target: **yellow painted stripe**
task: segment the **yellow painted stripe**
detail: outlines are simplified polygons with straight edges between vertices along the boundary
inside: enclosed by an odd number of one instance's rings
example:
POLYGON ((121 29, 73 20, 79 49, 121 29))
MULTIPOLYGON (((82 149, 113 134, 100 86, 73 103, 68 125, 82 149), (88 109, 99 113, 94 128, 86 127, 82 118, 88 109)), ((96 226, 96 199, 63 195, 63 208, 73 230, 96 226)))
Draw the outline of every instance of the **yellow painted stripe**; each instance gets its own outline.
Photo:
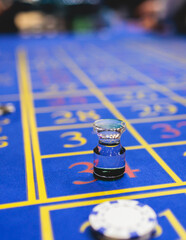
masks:
MULTIPOLYGON (((128 196, 119 197, 104 199, 93 200, 85 201, 70 203, 57 204, 48 206, 44 206, 40 207, 41 225, 42 239, 45 240, 54 240, 51 221, 50 216, 50 211, 54 211, 58 210, 67 209, 71 208, 88 206, 95 205, 99 204, 106 201, 113 201, 123 199, 140 199, 154 197, 165 196, 173 194, 179 194, 183 193, 183 189, 179 189, 179 190, 168 191, 164 191, 160 192, 140 194, 128 196)), ((176 224, 176 227, 179 234, 181 234, 180 236, 184 237, 184 232, 182 227, 179 223, 178 221, 175 221, 174 216, 170 220, 176 224)), ((89 222, 88 221, 83 224, 83 225, 80 230, 80 232, 83 232, 89 224, 89 222)))
POLYGON ((41 155, 42 159, 51 158, 62 157, 71 156, 84 155, 89 154, 93 154, 93 150, 90 150, 86 151, 74 152, 66 153, 52 154, 46 155, 42 155, 42 157, 41 155))
MULTIPOLYGON (((181 182, 183 183, 171 183, 155 185, 130 188, 114 190, 99 192, 88 193, 82 194, 72 195, 57 197, 50 198, 43 200, 37 200, 33 203, 32 204, 27 201, 23 202, 18 202, 3 204, 0 205, 0 209, 5 209, 19 207, 32 205, 50 203, 54 203, 64 201, 74 200, 91 198, 94 197, 106 196, 120 194, 126 194, 131 193, 144 191, 148 191, 159 190, 165 188, 172 188, 177 187, 186 186, 186 182, 181 182)), ((184 193, 186 190, 186 189, 184 189, 184 193)))
POLYGON ((8 95, 1 95, 0 98, 0 102, 4 102, 5 100, 5 102, 10 101, 19 101, 20 97, 19 94, 10 94, 8 95))
POLYGON ((144 118, 132 119, 128 120, 129 122, 133 124, 144 123, 158 122, 165 121, 180 120, 186 120, 186 114, 184 114, 180 115, 182 114, 179 115, 167 116, 150 118, 144 118))
POLYGON ((148 86, 155 90, 162 93, 167 96, 171 99, 183 105, 184 106, 186 106, 186 99, 183 97, 178 95, 168 88, 157 83, 153 84, 151 84, 148 86))
MULTIPOLYGON (((83 110, 96 109, 102 109, 106 107, 101 104, 102 103, 88 103, 84 104, 73 104, 57 106, 53 106, 47 107, 49 106, 43 107, 39 107, 35 108, 35 112, 38 114, 43 113, 48 113, 56 111, 66 110, 70 110, 71 111, 79 109, 83 110)), ((115 106, 120 107, 126 106, 130 106, 135 104, 138 103, 139 100, 130 100, 132 101, 127 100, 123 100, 121 101, 116 101, 114 102, 115 106)), ((170 103, 166 98, 164 99, 160 98, 162 99, 156 100, 151 100, 151 101, 147 99, 141 100, 144 104, 149 104, 160 103, 163 101, 167 101, 165 102, 170 103)), ((169 120, 168 116, 169 117, 171 118, 178 115, 170 116, 169 114, 167 117, 166 115, 168 122, 169 120)), ((140 118, 145 121, 147 119, 147 120, 151 118, 140 118)), ((164 118, 162 117, 157 117, 157 119, 160 118, 164 118)), ((92 96, 92 94, 90 91, 90 96, 92 96)), ((141 120, 139 119, 136 119, 136 121, 139 120, 141 120)), ((156 119, 155 117, 154 119, 156 119)), ((102 90, 103 92, 103 89, 102 90)))
MULTIPOLYGON (((79 109, 77 110, 83 110, 98 109, 102 109, 105 107, 100 103, 88 103, 86 104, 81 104, 65 105, 58 106, 44 107, 39 107, 35 108, 35 112, 38 114, 45 113, 51 113, 57 111, 65 111, 63 110, 71 111, 79 109)), ((92 92, 91 95, 92 97, 92 92)))
MULTIPOLYGON (((138 49, 144 50, 148 52, 148 54, 150 54, 154 56, 158 56, 153 54, 155 53, 156 54, 158 53, 159 54, 158 58, 160 55, 162 59, 163 57, 167 60, 169 60, 167 61, 173 60, 177 62, 181 62, 180 63, 185 65, 186 63, 186 59, 180 56, 173 55, 172 51, 171 53, 170 53, 163 51, 163 49, 158 48, 156 44, 156 46, 154 45, 153 47, 148 44, 141 43, 137 42, 133 42, 133 43, 135 46, 135 52, 136 50, 136 46, 140 47, 138 49)), ((129 48, 131 46, 130 44, 129 48)))
POLYGON ((96 86, 90 79, 79 67, 65 52, 64 50, 61 50, 62 57, 61 59, 62 61, 71 72, 77 77, 78 77, 81 82, 99 99, 110 111, 116 118, 125 121, 127 124, 127 128, 132 135, 137 139, 139 143, 145 147, 145 148, 149 153, 161 166, 171 177, 175 182, 182 182, 182 181, 174 172, 163 160, 148 144, 142 137, 133 127, 127 120, 116 108, 96 86))
POLYGON ((166 196, 170 195, 179 194, 185 193, 186 189, 175 189, 177 190, 172 190, 164 191, 149 193, 138 194, 123 196, 111 198, 98 199, 85 201, 78 202, 66 203, 51 205, 43 207, 44 209, 45 207, 48 211, 52 211, 54 210, 71 208, 78 207, 93 205, 95 205, 101 203, 105 201, 112 201, 122 199, 139 199, 155 197, 166 196))
MULTIPOLYGON (((184 115, 167 116, 163 117, 149 118, 131 119, 127 119, 127 121, 133 124, 144 123, 150 122, 148 123, 155 122, 167 121, 178 120, 186 120, 186 114, 182 114, 184 115)), ((73 124, 53 126, 39 127, 38 126, 38 131, 41 132, 51 131, 62 130, 70 129, 75 128, 79 129, 82 128, 90 128, 92 127, 92 123, 81 123, 77 124, 73 124)), ((101 103, 100 105, 102 106, 101 103)))
POLYGON ((175 229, 179 237, 180 235, 181 239, 181 240, 185 240, 186 238, 186 232, 185 230, 177 219, 170 210, 171 209, 169 209, 165 210, 162 214, 158 215, 161 216, 159 217, 166 216, 173 228, 174 229, 175 229))
MULTIPOLYGON (((50 154, 46 155, 42 155, 41 157, 42 159, 51 158, 61 157, 72 156, 80 155, 93 154, 93 150, 89 150, 85 151, 73 152, 66 153, 50 154)), ((145 147, 141 146, 128 146, 130 147, 126 147, 125 146, 126 150, 131 150, 142 149, 145 147)))
POLYGON ((33 202, 29 201, 15 202, 12 203, 0 204, 0 210, 13 208, 22 207, 34 205, 38 204, 38 200, 34 201, 31 201, 33 202))
POLYGON ((24 72, 21 70, 23 70, 20 64, 20 56, 18 56, 18 63, 17 68, 18 74, 19 90, 20 94, 21 112, 22 123, 23 129, 24 149, 25 159, 26 171, 27 191, 27 196, 29 203, 31 200, 31 202, 35 200, 36 199, 36 195, 34 177, 34 173, 32 155, 31 144, 30 137, 29 126, 27 108, 28 110, 27 101, 28 103, 27 95, 25 89, 24 72))
POLYGON ((167 142, 154 144, 149 145, 154 148, 163 147, 175 146, 182 145, 186 145, 186 141, 178 141, 176 142, 167 142))
POLYGON ((74 97, 75 96, 90 96, 90 92, 86 89, 81 89, 83 90, 77 89, 73 90, 69 90, 59 91, 41 92, 33 93, 34 99, 38 99, 36 100, 43 99, 52 99, 57 97, 66 96, 74 97))
POLYGON ((34 108, 33 100, 32 95, 31 81, 30 77, 28 64, 27 61, 26 54, 24 50, 19 50, 18 55, 19 62, 19 66, 21 74, 22 82, 24 82, 25 94, 26 96, 27 94, 27 101, 28 117, 30 126, 31 136, 32 143, 34 156, 36 171, 36 175, 38 186, 39 199, 45 199, 47 198, 45 185, 43 173, 41 158, 40 153, 39 142, 37 132, 34 108))
POLYGON ((182 186, 186 186, 186 182, 181 182, 183 183, 172 183, 156 185, 146 186, 131 188, 122 189, 106 191, 90 193, 81 194, 68 196, 58 197, 48 199, 48 202, 53 202, 53 201, 57 202, 58 201, 75 200, 87 198, 96 197, 113 195, 118 194, 126 194, 136 192, 146 191, 157 190, 165 188, 175 187, 182 186))
MULTIPOLYGON (((41 157, 42 159, 51 158, 61 157, 72 156, 80 155, 93 154, 93 150, 88 150, 86 151, 73 152, 63 153, 54 154, 42 155, 41 157)), ((169 142, 153 144, 149 144, 152 148, 165 147, 173 146, 186 145, 186 141, 178 141, 176 142, 169 142)), ((144 146, 140 145, 138 146, 131 146, 125 147, 127 151, 128 150, 133 150, 144 149, 144 146)))
MULTIPOLYGON (((103 49, 99 48, 96 46, 92 46, 100 52, 104 53, 108 58, 110 58, 119 64, 124 66, 125 70, 131 72, 133 72, 133 74, 138 80, 139 81, 143 83, 153 83, 148 85, 151 88, 157 90, 157 91, 162 93, 167 96, 171 99, 185 106, 186 106, 186 99, 183 97, 177 94, 170 89, 156 82, 155 80, 140 72, 134 68, 128 65, 121 60, 114 56, 109 54, 105 51, 103 49)), ((141 47, 146 48, 151 48, 151 50, 155 48, 143 46, 142 45, 141 43, 141 47)), ((174 57, 173 56, 167 53, 166 54, 167 56, 172 57, 174 57)), ((181 59, 176 57, 177 61, 178 60, 181 59)), ((184 60, 184 64, 186 62, 185 58, 184 60)), ((164 53, 160 53, 165 55, 165 51, 164 53)), ((139 43, 136 45, 140 45, 139 43)), ((155 51, 157 52, 157 48, 155 51)))
POLYGON ((41 207, 40 210, 40 220, 42 224, 41 223, 41 228, 42 240, 52 240, 54 239, 53 236, 52 226, 50 216, 50 212, 48 211, 43 207, 41 207))
POLYGON ((83 123, 81 124, 76 124, 56 126, 46 127, 41 127, 37 128, 38 132, 52 131, 61 130, 72 129, 87 128, 92 128, 92 123, 83 123))
POLYGON ((144 149, 144 146, 140 145, 138 146, 129 146, 125 147, 127 151, 128 150, 131 150, 144 149))
POLYGON ((136 78, 143 83, 151 83, 153 84, 148 84, 149 87, 156 90, 161 93, 162 93, 174 101, 175 101, 183 105, 184 106, 186 106, 186 99, 183 97, 174 92, 170 89, 162 85, 161 85, 155 81, 155 80, 140 72, 134 68, 128 65, 122 61, 120 60, 116 57, 110 55, 102 49, 95 47, 96 48, 100 51, 104 52, 119 64, 121 64, 124 66, 125 66, 126 71, 128 70, 134 73, 132 74, 135 75, 136 78))

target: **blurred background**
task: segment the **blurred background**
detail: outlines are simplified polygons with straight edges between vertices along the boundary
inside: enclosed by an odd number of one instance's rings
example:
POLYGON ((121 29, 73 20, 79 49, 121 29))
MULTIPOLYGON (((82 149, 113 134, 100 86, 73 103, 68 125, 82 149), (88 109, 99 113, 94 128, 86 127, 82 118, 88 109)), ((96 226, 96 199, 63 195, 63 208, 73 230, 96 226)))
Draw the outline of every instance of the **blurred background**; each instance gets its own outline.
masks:
POLYGON ((98 30, 102 28, 107 27, 125 22, 138 26, 150 31, 167 32, 172 32, 180 34, 186 34, 186 0, 0 0, 0 33, 44 33, 67 32, 81 32, 98 30))

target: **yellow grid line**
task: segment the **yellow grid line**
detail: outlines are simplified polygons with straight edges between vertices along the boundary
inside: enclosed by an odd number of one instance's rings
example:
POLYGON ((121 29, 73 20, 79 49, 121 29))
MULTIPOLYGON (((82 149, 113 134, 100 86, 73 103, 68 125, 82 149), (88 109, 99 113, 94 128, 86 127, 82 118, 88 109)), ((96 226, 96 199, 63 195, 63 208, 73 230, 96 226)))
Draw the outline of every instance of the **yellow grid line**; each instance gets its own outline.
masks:
POLYGON ((19 50, 18 55, 19 66, 19 70, 21 73, 21 78, 23 83, 24 81, 24 88, 27 104, 28 113, 29 117, 28 118, 30 126, 31 136, 32 143, 34 156, 36 172, 38 187, 39 198, 42 199, 47 199, 46 190, 44 179, 42 165, 40 152, 39 143, 36 127, 36 123, 34 109, 32 94, 31 89, 31 82, 29 72, 29 68, 28 66, 26 54, 24 50, 19 50))
POLYGON ((28 100, 25 87, 25 82, 23 69, 21 68, 20 61, 20 56, 18 56, 18 61, 17 70, 20 95, 21 113, 22 122, 23 130, 24 147, 25 161, 26 172, 27 192, 27 196, 29 203, 31 200, 31 202, 36 200, 36 195, 34 177, 34 173, 32 155, 31 145, 29 127, 28 114, 27 109, 28 111, 28 106, 27 104, 28 100))
MULTIPOLYGON (((110 198, 106 199, 102 199, 85 201, 70 203, 57 204, 48 206, 44 206, 40 207, 40 213, 41 229, 42 239, 45 240, 54 240, 54 238, 51 220, 50 215, 50 211, 61 210, 65 209, 89 206, 100 204, 106 200, 109 201, 113 201, 123 199, 139 199, 156 197, 165 196, 176 194, 180 194, 185 193, 186 189, 181 189, 177 190, 174 190, 164 191, 157 193, 158 192, 153 193, 149 193, 141 194, 126 196, 110 198)), ((185 233, 184 229, 183 229, 180 224, 178 227, 179 233, 185 233)), ((172 221, 174 224, 178 222, 172 221)), ((186 234, 182 234, 182 236, 185 235, 186 234)))
POLYGON ((129 119, 128 121, 133 124, 144 123, 158 122, 165 121, 180 120, 186 120, 186 114, 178 114, 180 115, 168 116, 163 116, 151 118, 144 118, 138 119, 140 118, 136 119, 129 119))
POLYGON ((174 142, 167 142, 161 143, 151 144, 150 146, 154 148, 163 147, 176 146, 181 145, 185 145, 186 143, 186 141, 178 141, 174 142))
POLYGON ((186 182, 181 182, 183 183, 168 183, 155 185, 138 187, 122 189, 112 190, 99 192, 87 193, 80 194, 74 195, 62 196, 49 198, 42 200, 36 200, 35 202, 31 203, 30 203, 27 201, 22 202, 18 202, 2 204, 0 205, 0 209, 7 209, 11 208, 28 206, 33 205, 43 204, 59 202, 73 200, 85 199, 89 198, 105 196, 121 194, 127 194, 137 192, 148 191, 159 190, 165 188, 172 188, 177 187, 186 186, 186 182))
POLYGON ((90 92, 86 89, 76 89, 74 90, 57 91, 53 92, 39 92, 33 93, 34 98, 35 100, 46 99, 51 99, 63 96, 67 97, 76 96, 90 96, 90 92))
MULTIPOLYGON (((64 153, 60 153, 52 154, 42 155, 41 157, 42 159, 53 158, 60 157, 75 156, 80 155, 93 154, 93 150, 89 150, 85 151, 71 152, 64 153)), ((177 146, 182 145, 186 145, 186 141, 178 141, 176 142, 168 142, 152 144, 149 144, 150 147, 155 148, 162 147, 177 146)), ((132 150, 145 149, 145 147, 141 145, 137 146, 129 146, 125 147, 127 151, 128 150, 132 150)))
POLYGON ((176 93, 175 93, 171 90, 168 88, 157 83, 153 84, 151 84, 148 86, 155 90, 161 93, 162 93, 171 99, 178 103, 183 104, 181 105, 186 106, 186 99, 184 97, 180 96, 176 93))
POLYGON ((91 108, 97 109, 101 109, 105 107, 100 103, 87 103, 85 104, 77 104, 69 105, 71 104, 67 105, 59 106, 43 107, 39 107, 35 108, 35 112, 38 114, 45 113, 51 113, 55 111, 58 111, 71 110, 71 111, 79 109, 84 110, 89 110, 90 108, 93 109, 91 108))
POLYGON ((148 86, 153 89, 157 90, 158 92, 162 93, 167 96, 171 99, 177 102, 183 104, 181 105, 186 106, 186 100, 185 98, 180 96, 172 91, 168 88, 159 84, 153 79, 142 73, 134 68, 123 62, 123 61, 102 49, 96 46, 92 45, 92 49, 93 48, 98 51, 103 53, 107 58, 111 58, 116 63, 121 66, 121 65, 127 70, 131 73, 132 72, 131 76, 132 75, 136 77, 135 78, 139 81, 143 83, 148 83, 148 86))
POLYGON ((20 97, 19 94, 8 94, 6 95, 1 95, 0 98, 0 102, 9 101, 16 101, 14 102, 19 101, 20 97))
MULTIPOLYGON (((105 103, 108 104, 109 102, 109 109, 111 109, 114 113, 114 114, 118 116, 119 115, 121 116, 119 112, 115 108, 112 104, 110 106, 110 103, 105 97, 100 90, 96 88, 98 87, 94 86, 93 85, 93 89, 91 85, 90 84, 90 89, 100 100, 100 97, 103 101, 104 99, 104 105, 105 103), (97 89, 99 91, 100 91, 99 94, 96 94, 97 89), (105 101, 106 100, 108 101, 105 101)), ((19 55, 21 58, 22 60, 22 56, 24 59, 25 56, 25 62, 26 60, 26 55, 23 57, 23 55, 26 53, 21 52, 23 53, 19 55)), ((25 67, 24 65, 25 69, 27 68, 26 64, 25 67)), ((27 78, 28 80, 28 76, 27 74, 27 78)), ((124 119, 125 121, 127 120, 125 119, 124 119)), ((79 70, 81 71, 80 68, 79 70)), ((84 74, 83 71, 82 73, 84 74)), ((92 82, 91 83, 94 85, 92 82)), ((23 66, 22 64, 21 66, 23 66)))
POLYGON ((66 203, 52 205, 46 206, 43 207, 50 209, 48 210, 51 210, 49 211, 58 209, 59 206, 61 208, 59 209, 64 209, 78 207, 84 206, 95 205, 104 202, 106 199, 106 201, 110 201, 122 199, 138 199, 154 197, 166 196, 168 195, 179 194, 184 193, 185 195, 186 190, 185 188, 183 189, 166 190, 158 192, 154 192, 139 194, 130 195, 124 196, 120 196, 111 198, 107 198, 92 200, 78 202, 66 203))
POLYGON ((42 155, 41 157, 42 159, 51 158, 61 157, 72 156, 82 155, 91 154, 93 153, 93 150, 89 150, 85 151, 76 152, 62 153, 54 154, 42 155))
POLYGON ((170 209, 168 209, 159 214, 160 217, 164 216, 164 217, 166 216, 169 220, 170 224, 171 224, 173 229, 175 229, 175 230, 180 238, 178 238, 182 240, 186 239, 186 232, 184 228, 180 223, 176 217, 174 215, 170 209))
POLYGON ((148 144, 142 137, 133 127, 127 120, 116 108, 90 79, 79 67, 65 52, 62 48, 60 54, 61 52, 62 57, 60 56, 61 61, 62 61, 69 70, 77 77, 78 77, 81 82, 106 106, 115 117, 124 121, 127 123, 127 128, 132 135, 136 138, 141 145, 143 145, 148 152, 160 165, 169 175, 175 182, 182 182, 182 181, 174 172, 163 160, 148 144))
MULTIPOLYGON (((186 115, 184 114, 182 115, 169 116, 161 117, 150 118, 132 119, 127 119, 127 121, 133 124, 144 123, 149 123, 165 121, 182 120, 186 120, 186 115)), ((72 128, 76 129, 75 128, 81 129, 79 128, 92 128, 92 123, 78 123, 76 124, 71 124, 63 125, 53 126, 39 127, 37 128, 39 132, 53 131, 60 130, 72 129, 72 128)))
MULTIPOLYGON (((136 46, 140 47, 137 49, 142 49, 142 48, 148 51, 148 53, 152 53, 149 55, 153 55, 154 57, 154 53, 158 53, 160 56, 169 61, 171 59, 177 62, 181 62, 180 63, 185 65, 186 63, 186 59, 181 57, 182 56, 176 56, 164 51, 161 50, 163 49, 160 49, 154 46, 152 47, 147 44, 145 45, 141 43, 137 42, 133 42, 131 43, 135 44, 135 48, 136 46)), ((155 56, 157 56, 156 54, 155 56)))
POLYGON ((41 127, 39 127, 37 128, 38 132, 54 131, 59 130, 63 130, 75 128, 75 129, 84 128, 92 128, 92 123, 81 123, 79 124, 63 125, 57 126, 41 127))
MULTIPOLYGON (((67 109, 74 110, 79 109, 86 110, 90 108, 101 109, 105 107, 100 103, 93 102, 95 103, 77 104, 73 104, 57 106, 51 106, 37 107, 36 106, 35 111, 37 114, 54 112, 55 111, 59 111, 67 109)), ((136 99, 132 100, 124 100, 114 101, 115 106, 120 107, 130 107, 139 102, 139 99, 136 99)), ((161 98, 154 100, 145 99, 141 99, 141 103, 142 102, 145 104, 163 103, 161 102, 172 103, 170 100, 165 97, 166 98, 161 98)), ((170 114, 169 116, 172 117, 170 114)), ((168 117, 168 115, 166 116, 168 117)))
MULTIPOLYGON (((60 153, 54 154, 42 155, 41 157, 42 159, 51 158, 62 157, 71 156, 84 155, 89 154, 93 154, 93 150, 89 150, 85 151, 74 152, 60 153)), ((143 149, 144 147, 140 145, 138 146, 132 146, 126 147, 125 146, 126 150, 130 150, 143 149)))
MULTIPOLYGON (((73 90, 59 90, 51 92, 37 92, 33 93, 34 99, 36 100, 43 99, 47 99, 59 97, 63 96, 67 97, 76 96, 92 96, 92 92, 91 94, 88 89, 75 89, 73 90)), ((121 93, 121 91, 135 91, 139 89, 140 90, 146 90, 147 92, 147 87, 145 86, 124 86, 126 87, 120 86, 122 87, 115 87, 114 89, 121 93)), ((112 94, 113 88, 108 86, 109 87, 102 87, 102 91, 107 94, 112 94)))
MULTIPOLYGON (((92 96, 92 93, 87 89, 76 89, 72 90, 63 90, 50 92, 37 92, 33 93, 34 99, 36 100, 43 99, 47 99, 59 97, 63 96, 67 97, 76 96, 92 96)), ((140 90, 148 91, 148 88, 145 86, 136 86, 130 85, 132 86, 125 86, 115 87, 114 89, 121 94, 124 90, 124 92, 140 90)), ((113 88, 108 86, 109 87, 103 87, 101 88, 104 93, 107 94, 112 94, 113 92, 113 88)), ((9 95, 4 95, 7 96, 9 95)))
MULTIPOLYGON (((161 117, 148 118, 134 119, 127 119, 127 121, 133 124, 144 123, 149 123, 165 121, 180 120, 186 120, 186 114, 182 114, 182 115, 169 116, 161 117)), ((84 128, 92 128, 92 123, 76 123, 78 124, 73 124, 59 125, 55 126, 57 125, 52 126, 40 127, 37 128, 38 132, 54 131, 59 130, 63 130, 70 129, 75 128, 73 129, 79 128, 77 129, 84 128)))

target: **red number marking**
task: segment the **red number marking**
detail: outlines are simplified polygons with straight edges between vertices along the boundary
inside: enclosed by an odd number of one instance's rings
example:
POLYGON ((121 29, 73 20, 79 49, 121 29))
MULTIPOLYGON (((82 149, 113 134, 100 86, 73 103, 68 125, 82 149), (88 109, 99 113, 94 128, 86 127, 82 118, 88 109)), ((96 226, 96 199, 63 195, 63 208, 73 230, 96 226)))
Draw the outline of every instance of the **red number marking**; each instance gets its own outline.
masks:
POLYGON ((87 98, 85 97, 72 97, 70 100, 71 103, 83 103, 81 104, 86 103, 87 103, 87 98))
POLYGON ((95 159, 94 161, 94 165, 96 168, 99 162, 99 159, 95 159))
POLYGON ((99 146, 98 147, 99 152, 100 152, 102 148, 99 146))
POLYGON ((141 170, 137 169, 132 170, 126 161, 125 168, 125 173, 127 173, 130 178, 134 178, 137 176, 133 173, 135 172, 139 172, 141 170))
MULTIPOLYGON (((93 173, 93 164, 88 162, 79 162, 74 164, 73 163, 70 167, 69 165, 69 169, 73 168, 74 167, 80 165, 84 165, 88 167, 84 170, 77 172, 80 173, 93 173)), ((73 183, 77 185, 81 185, 91 183, 96 181, 98 179, 94 179, 91 181, 73 181, 73 183)))
POLYGON ((178 122, 176 126, 179 128, 185 126, 186 126, 186 121, 181 121, 183 122, 178 122))
POLYGON ((163 128, 162 132, 169 133, 171 134, 165 134, 161 135, 161 138, 172 138, 180 136, 180 134, 181 134, 179 130, 172 128, 171 125, 165 123, 162 123, 158 124, 154 124, 152 127, 152 129, 163 128))
POLYGON ((49 100, 49 104, 52 106, 56 106, 54 105, 60 106, 64 104, 66 103, 64 102, 66 102, 64 98, 56 98, 58 99, 49 100))

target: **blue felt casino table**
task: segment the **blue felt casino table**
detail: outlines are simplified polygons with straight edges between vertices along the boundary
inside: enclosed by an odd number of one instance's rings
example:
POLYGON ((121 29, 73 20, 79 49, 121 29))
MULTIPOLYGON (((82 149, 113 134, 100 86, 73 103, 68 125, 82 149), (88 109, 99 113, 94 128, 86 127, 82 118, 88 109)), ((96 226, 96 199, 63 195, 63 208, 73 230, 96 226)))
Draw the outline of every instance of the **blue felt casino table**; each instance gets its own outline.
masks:
POLYGON ((153 239, 173 240, 186 239, 186 105, 186 38, 176 36, 163 36, 147 33, 137 29, 123 26, 112 29, 106 29, 96 33, 69 35, 21 36, 0 36, 0 104, 13 103, 15 107, 15 112, 0 117, 0 240, 94 240, 88 220, 89 214, 94 206, 107 200, 128 199, 135 199, 152 207, 157 214, 159 224, 153 239), (126 122, 127 130, 122 136, 121 143, 126 149, 126 171, 123 177, 114 181, 104 181, 95 179, 93 175, 93 149, 98 143, 97 135, 93 133, 92 123, 99 118, 109 118, 120 119, 126 122))

